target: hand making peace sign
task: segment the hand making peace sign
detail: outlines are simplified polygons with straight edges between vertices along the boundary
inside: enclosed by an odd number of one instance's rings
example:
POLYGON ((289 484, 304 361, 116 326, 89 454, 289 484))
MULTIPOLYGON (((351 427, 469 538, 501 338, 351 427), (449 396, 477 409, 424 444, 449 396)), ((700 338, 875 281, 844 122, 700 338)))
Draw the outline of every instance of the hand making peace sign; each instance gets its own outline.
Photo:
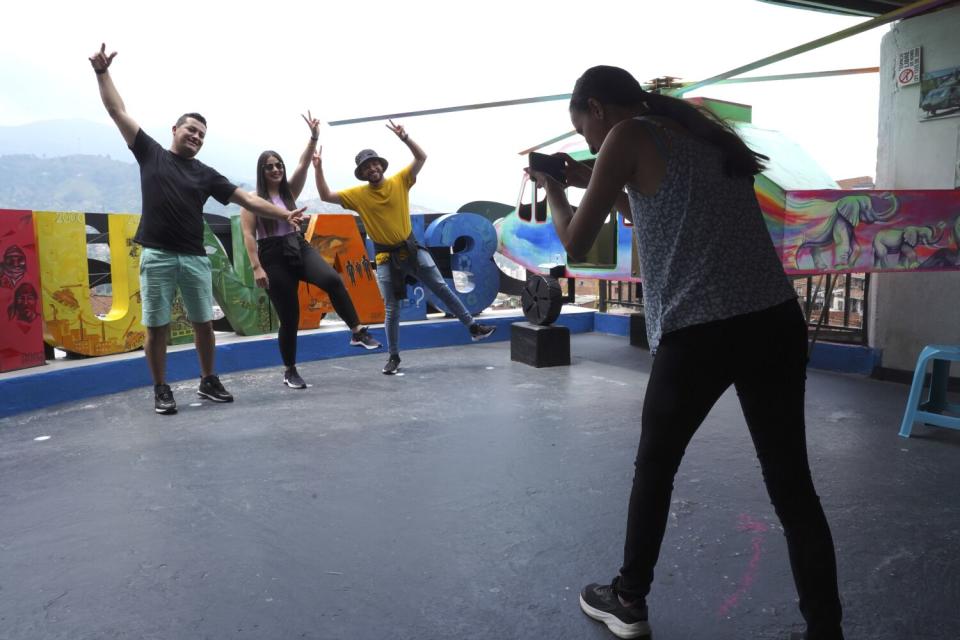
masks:
POLYGON ((319 131, 320 123, 319 119, 313 118, 309 109, 306 115, 301 114, 301 116, 307 124, 311 131, 311 138, 316 141, 319 137, 319 131))
POLYGON ((388 120, 389 124, 385 125, 388 128, 400 138, 400 140, 405 142, 409 136, 402 125, 393 124, 392 120, 388 120))

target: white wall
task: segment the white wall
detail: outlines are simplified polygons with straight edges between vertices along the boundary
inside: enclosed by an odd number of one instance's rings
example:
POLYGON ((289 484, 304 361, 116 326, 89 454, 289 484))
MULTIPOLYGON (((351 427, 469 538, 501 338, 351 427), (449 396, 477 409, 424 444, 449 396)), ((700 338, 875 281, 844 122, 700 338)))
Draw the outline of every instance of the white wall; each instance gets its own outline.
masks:
MULTIPOLYGON (((898 89, 895 76, 897 55, 918 46, 922 47, 922 65, 925 72, 960 66, 960 5, 897 23, 882 40, 880 68, 881 77, 876 189, 954 189, 960 144, 960 116, 925 122, 919 122, 920 84, 898 89)), ((938 273, 886 273, 871 275, 870 312, 868 328, 871 346, 883 349, 881 367, 912 371, 919 351, 924 345, 937 343, 960 344, 960 272, 938 273)))

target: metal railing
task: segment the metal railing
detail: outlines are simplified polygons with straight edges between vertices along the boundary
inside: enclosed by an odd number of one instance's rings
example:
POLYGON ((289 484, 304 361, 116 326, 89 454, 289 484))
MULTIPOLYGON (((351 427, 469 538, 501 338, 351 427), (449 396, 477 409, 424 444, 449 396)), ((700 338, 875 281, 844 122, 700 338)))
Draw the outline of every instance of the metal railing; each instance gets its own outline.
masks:
MULTIPOLYGON (((804 276, 791 278, 809 325, 819 340, 855 344, 867 344, 867 303, 869 296, 869 274, 831 274, 816 276, 804 276)), ((597 309, 603 313, 614 309, 643 310, 642 283, 615 281, 599 281, 597 309)))

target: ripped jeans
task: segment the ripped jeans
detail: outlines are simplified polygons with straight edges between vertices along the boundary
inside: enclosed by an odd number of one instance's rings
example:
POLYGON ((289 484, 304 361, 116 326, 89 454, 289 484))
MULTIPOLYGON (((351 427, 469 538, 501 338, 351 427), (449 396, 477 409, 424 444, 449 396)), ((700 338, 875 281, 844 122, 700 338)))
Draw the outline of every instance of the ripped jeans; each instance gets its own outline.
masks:
MULTIPOLYGON (((455 316, 466 326, 473 324, 473 318, 462 302, 446 283, 429 252, 419 248, 417 258, 419 271, 415 273, 409 270, 404 270, 404 276, 409 275, 419 280, 422 285, 439 297, 447 311, 455 316)), ((394 293, 390 263, 377 264, 377 275, 378 285, 385 304, 385 328, 389 355, 399 355, 399 324, 400 320, 399 303, 394 293)))

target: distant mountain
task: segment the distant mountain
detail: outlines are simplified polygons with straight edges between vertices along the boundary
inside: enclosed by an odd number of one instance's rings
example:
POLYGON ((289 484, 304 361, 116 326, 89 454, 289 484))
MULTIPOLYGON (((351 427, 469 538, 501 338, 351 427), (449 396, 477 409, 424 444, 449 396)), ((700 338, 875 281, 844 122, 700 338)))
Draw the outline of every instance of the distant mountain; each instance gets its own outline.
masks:
MULTIPOLYGON (((28 154, 46 158, 80 155, 105 156, 122 162, 135 163, 133 156, 115 126, 78 119, 41 121, 18 126, 0 126, 0 156, 28 154)), ((250 158, 256 158, 260 150, 246 147, 241 143, 232 143, 227 147, 220 145, 203 149, 199 160, 213 167, 234 181, 247 179, 252 165, 250 158)), ((166 146, 170 140, 170 129, 144 128, 162 145, 166 146)))
MULTIPOLYGON (((75 155, 41 158, 34 155, 19 154, 15 155, 0 155, 0 209, 13 209, 90 212, 141 213, 140 179, 137 164, 130 162, 122 162, 105 156, 87 155, 75 155)), ((345 211, 341 206, 324 202, 318 198, 302 199, 298 203, 309 208, 308 212, 332 213, 345 211)), ((211 197, 204 208, 204 212, 225 215, 239 215, 239 207, 231 204, 225 207, 211 197)), ((411 212, 432 213, 430 209, 411 203, 411 212)), ((252 192, 255 186, 246 182, 238 182, 239 187, 252 192)))
MULTIPOLYGON (((34 155, 0 155, 0 208, 64 211, 141 213, 141 200, 139 170, 135 163, 123 162, 105 156, 85 155, 40 158, 34 155)), ((210 213, 230 214, 240 212, 235 205, 224 207, 211 197, 204 210, 210 213)), ((243 188, 250 189, 249 185, 240 184, 243 188)))
MULTIPOLYGON (((76 119, 44 121, 17 126, 0 126, 0 208, 98 212, 140 212, 141 200, 138 169, 134 159, 115 126, 76 119)), ((205 209, 211 213, 237 213, 240 209, 234 205, 224 207, 211 198, 205 209)), ((250 190, 249 182, 226 173, 238 185, 250 190)))
POLYGON ((0 208, 11 208, 37 210, 100 212, 126 212, 139 213, 141 207, 138 169, 135 165, 114 160, 104 156, 82 155, 48 158, 39 158, 33 155, 20 154, 0 156, 0 208))
MULTIPOLYGON (((74 119, 45 121, 16 126, 0 126, 0 208, 96 212, 122 212, 139 213, 141 206, 138 168, 132 155, 114 125, 74 119)), ((216 155, 213 149, 204 149, 200 158, 204 163, 214 167, 245 190, 253 190, 254 178, 244 175, 250 171, 249 158, 257 158, 258 150, 242 149, 242 142, 235 149, 232 145, 227 154, 216 155)), ((226 215, 239 214, 239 207, 232 205, 224 207, 211 197, 205 207, 205 212, 226 215)), ((300 201, 313 212, 340 212, 343 208, 314 199, 300 201)), ((412 212, 433 212, 428 208, 411 204, 412 212)), ((162 145, 170 140, 157 138, 161 132, 151 132, 162 145)))
POLYGON ((19 126, 0 126, 0 155, 35 155, 41 157, 53 157, 79 155, 108 156, 116 160, 130 161, 132 156, 115 126, 81 120, 56 120, 31 123, 19 126))

